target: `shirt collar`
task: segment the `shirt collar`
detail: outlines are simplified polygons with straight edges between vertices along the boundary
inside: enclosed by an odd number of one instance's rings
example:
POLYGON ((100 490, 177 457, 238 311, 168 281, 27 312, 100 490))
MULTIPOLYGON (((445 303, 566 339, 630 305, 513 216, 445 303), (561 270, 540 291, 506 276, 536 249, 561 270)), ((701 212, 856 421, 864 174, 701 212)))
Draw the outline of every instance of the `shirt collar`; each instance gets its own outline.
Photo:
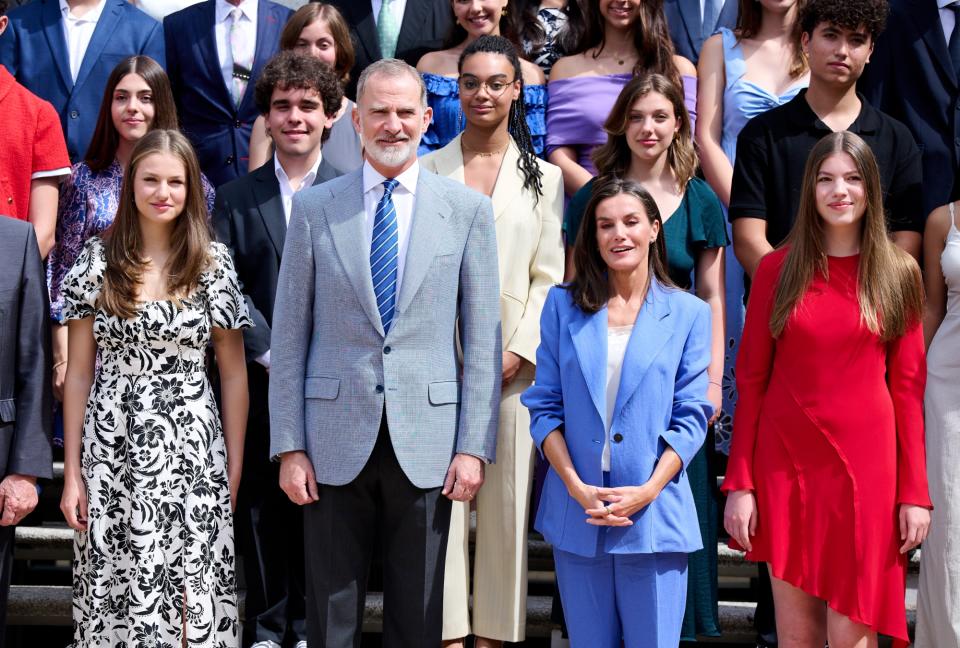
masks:
MULTIPOLYGON (((419 161, 415 161, 412 165, 395 178, 398 182, 399 186, 406 190, 410 194, 415 195, 420 170, 419 161)), ((364 161, 363 168, 363 192, 366 193, 383 183, 387 178, 374 169, 367 161, 364 161)))
POLYGON ((62 16, 64 19, 71 18, 76 21, 83 22, 97 22, 101 16, 107 0, 101 0, 94 8, 90 10, 81 18, 73 17, 70 12, 70 8, 66 0, 59 0, 59 4, 62 16))
POLYGON ((937 3, 938 9, 946 9, 948 5, 952 5, 955 0, 937 0, 937 3))
MULTIPOLYGON (((217 23, 225 21, 230 15, 235 6, 225 0, 215 0, 215 9, 216 7, 215 18, 217 23)), ((257 5, 257 0, 242 0, 239 6, 242 15, 252 21, 256 21, 258 3, 257 5)), ((59 0, 62 2, 65 0, 59 0)))
MULTIPOLYGON (((810 106, 805 97, 807 90, 803 88, 795 98, 786 104, 790 112, 791 121, 815 131, 822 131, 826 134, 833 131, 826 124, 822 122, 810 106)), ((857 96, 861 102, 861 109, 859 114, 847 130, 854 133, 874 133, 880 128, 882 120, 878 111, 868 103, 863 94, 858 92, 857 96)))
MULTIPOLYGON (((322 152, 318 152, 317 160, 304 176, 301 185, 300 190, 313 184, 316 179, 319 167, 322 162, 322 152)), ((275 154, 273 157, 275 174, 282 187, 285 183, 290 188, 290 183, 289 178, 279 161, 278 157, 275 154)))

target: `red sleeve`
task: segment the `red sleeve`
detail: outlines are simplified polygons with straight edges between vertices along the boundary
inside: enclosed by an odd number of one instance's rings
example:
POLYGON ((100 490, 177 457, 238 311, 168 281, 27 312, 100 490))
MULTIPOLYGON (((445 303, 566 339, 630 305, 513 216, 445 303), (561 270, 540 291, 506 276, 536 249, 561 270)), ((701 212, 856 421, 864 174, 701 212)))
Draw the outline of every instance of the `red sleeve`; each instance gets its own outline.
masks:
POLYGON ((926 369, 923 334, 921 324, 918 320, 903 336, 889 342, 887 348, 887 380, 894 406, 897 436, 897 503, 910 504, 932 508, 928 490, 926 466, 924 421, 922 408, 925 387, 926 369))
POLYGON ((59 118, 56 112, 48 102, 42 101, 38 112, 36 129, 33 148, 33 156, 31 174, 44 171, 50 171, 63 168, 69 169, 71 165, 59 118))
POLYGON ((776 341, 771 334, 769 322, 784 253, 779 251, 767 255, 759 264, 751 289, 746 312, 745 322, 736 364, 736 376, 738 399, 735 414, 730 455, 722 490, 729 493, 738 490, 754 490, 753 471, 753 459, 759 424, 760 412, 773 366, 776 341))

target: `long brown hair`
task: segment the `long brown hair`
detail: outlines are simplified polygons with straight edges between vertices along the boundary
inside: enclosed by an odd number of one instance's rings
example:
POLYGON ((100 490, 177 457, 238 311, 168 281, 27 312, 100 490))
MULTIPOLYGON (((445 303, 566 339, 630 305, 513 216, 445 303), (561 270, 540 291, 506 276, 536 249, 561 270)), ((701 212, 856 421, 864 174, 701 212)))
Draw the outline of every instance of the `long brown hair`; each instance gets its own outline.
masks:
POLYGON ((164 272, 167 276, 167 293, 177 305, 196 288, 200 275, 209 265, 209 248, 212 237, 209 229, 206 203, 198 161, 189 141, 179 131, 158 129, 150 132, 135 145, 123 181, 116 217, 103 236, 105 248, 106 268, 98 305, 111 315, 126 319, 134 317, 138 309, 137 292, 145 265, 140 217, 135 203, 134 184, 140 163, 147 157, 156 153, 170 153, 183 163, 186 173, 186 199, 183 211, 177 218, 170 239, 170 255, 164 272))
MULTIPOLYGON (((761 28, 763 11, 762 5, 756 0, 739 0, 739 15, 735 32, 737 41, 754 38, 761 28)), ((797 5, 795 11, 796 15, 791 30, 791 43, 793 51, 793 59, 789 73, 792 78, 798 78, 806 72, 808 64, 801 46, 801 32, 799 16, 807 0, 797 0, 797 5)))
POLYGON ((661 74, 651 74, 646 76, 632 78, 620 93, 604 125, 608 137, 607 142, 596 149, 592 156, 599 175, 609 175, 624 176, 628 170, 632 159, 632 152, 627 142, 626 134, 630 119, 630 112, 636 101, 654 91, 666 98, 672 105, 679 127, 667 152, 668 162, 676 177, 680 191, 685 191, 688 181, 694 177, 698 164, 698 158, 693 144, 691 122, 686 108, 682 89, 661 74))
MULTIPOLYGON (((675 52, 663 10, 663 0, 642 0, 638 8, 639 14, 633 29, 633 42, 639 59, 633 70, 634 76, 644 76, 651 73, 663 74, 677 85, 682 86, 680 75, 673 60, 675 52)), ((577 54, 596 48, 593 58, 598 58, 605 46, 605 21, 599 10, 599 0, 589 0, 589 9, 586 15, 586 25, 572 53, 577 54)))
POLYGON ((610 177, 595 181, 573 252, 575 272, 574 279, 565 287, 571 291, 574 303, 586 313, 595 313, 606 305, 610 297, 610 285, 608 275, 608 266, 601 256, 597 236, 596 209, 605 200, 621 194, 627 194, 637 199, 642 205, 647 218, 651 224, 658 223, 660 232, 648 253, 648 281, 653 277, 664 287, 675 287, 667 270, 667 255, 661 215, 654 199, 639 183, 629 179, 610 177))
POLYGON ((913 258, 893 244, 887 233, 880 176, 875 157, 869 146, 856 134, 844 131, 828 134, 816 144, 807 160, 797 218, 785 242, 789 246, 779 279, 770 320, 770 331, 777 338, 783 331, 791 315, 800 304, 817 270, 829 278, 827 256, 824 250, 824 228, 816 203, 816 178, 826 158, 836 154, 847 154, 854 162, 864 184, 866 207, 862 220, 862 226, 857 288, 861 319, 870 331, 887 341, 900 337, 921 315, 923 307, 923 291, 920 271, 913 258))
POLYGON ((105 170, 114 162, 119 141, 119 135, 112 119, 112 105, 114 91, 123 78, 130 74, 136 74, 142 77, 151 90, 152 101, 154 108, 154 115, 149 129, 178 129, 178 119, 174 100, 168 76, 160 65, 149 56, 137 55, 126 58, 115 67, 108 78, 104 91, 94 132, 87 150, 84 161, 92 171, 97 172, 105 170))
POLYGON ((335 6, 322 2, 309 2, 291 15, 281 32, 280 41, 280 49, 284 51, 291 50, 295 48, 302 31, 308 26, 318 21, 323 21, 334 40, 336 51, 334 69, 342 84, 346 85, 349 81, 350 73, 355 61, 355 52, 348 25, 340 12, 335 6))

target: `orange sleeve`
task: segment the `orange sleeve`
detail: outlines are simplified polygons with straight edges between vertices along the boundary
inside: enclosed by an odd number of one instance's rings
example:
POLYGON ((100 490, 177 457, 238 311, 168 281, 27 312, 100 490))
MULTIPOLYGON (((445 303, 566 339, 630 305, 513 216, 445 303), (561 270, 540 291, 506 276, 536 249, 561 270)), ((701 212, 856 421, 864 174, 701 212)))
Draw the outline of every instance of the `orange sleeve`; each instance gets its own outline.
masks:
POLYGON ((778 279, 784 256, 783 252, 778 251, 767 255, 759 264, 751 289, 747 306, 745 322, 736 364, 736 378, 738 397, 734 419, 730 456, 722 490, 728 492, 739 490, 754 490, 753 471, 753 457, 759 426, 760 413, 773 365, 776 341, 771 334, 769 323, 778 279))
POLYGON ((904 335, 887 343, 887 381, 895 411, 897 439, 897 503, 910 504, 932 508, 927 482, 923 404, 926 376, 926 367, 922 327, 919 321, 912 325, 904 335))

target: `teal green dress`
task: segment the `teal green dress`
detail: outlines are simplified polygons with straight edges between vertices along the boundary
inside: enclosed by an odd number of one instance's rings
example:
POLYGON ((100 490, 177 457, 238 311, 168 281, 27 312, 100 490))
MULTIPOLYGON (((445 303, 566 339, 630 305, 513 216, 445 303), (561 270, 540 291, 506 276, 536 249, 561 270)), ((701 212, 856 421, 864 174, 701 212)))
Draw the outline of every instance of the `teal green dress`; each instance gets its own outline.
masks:
MULTIPOLYGON (((713 442, 707 442, 686 469, 696 508, 704 549, 689 555, 687 601, 681 636, 683 641, 695 641, 697 635, 713 637, 720 636, 718 612, 717 578, 718 505, 713 442)), ((667 254, 668 272, 676 285, 687 290, 692 289, 697 256, 702 250, 724 247, 728 244, 725 216, 720 201, 706 182, 694 177, 688 184, 682 202, 663 225, 667 254)), ((563 229, 568 245, 574 244, 595 180, 591 180, 572 197, 567 206, 564 219, 563 229)))

